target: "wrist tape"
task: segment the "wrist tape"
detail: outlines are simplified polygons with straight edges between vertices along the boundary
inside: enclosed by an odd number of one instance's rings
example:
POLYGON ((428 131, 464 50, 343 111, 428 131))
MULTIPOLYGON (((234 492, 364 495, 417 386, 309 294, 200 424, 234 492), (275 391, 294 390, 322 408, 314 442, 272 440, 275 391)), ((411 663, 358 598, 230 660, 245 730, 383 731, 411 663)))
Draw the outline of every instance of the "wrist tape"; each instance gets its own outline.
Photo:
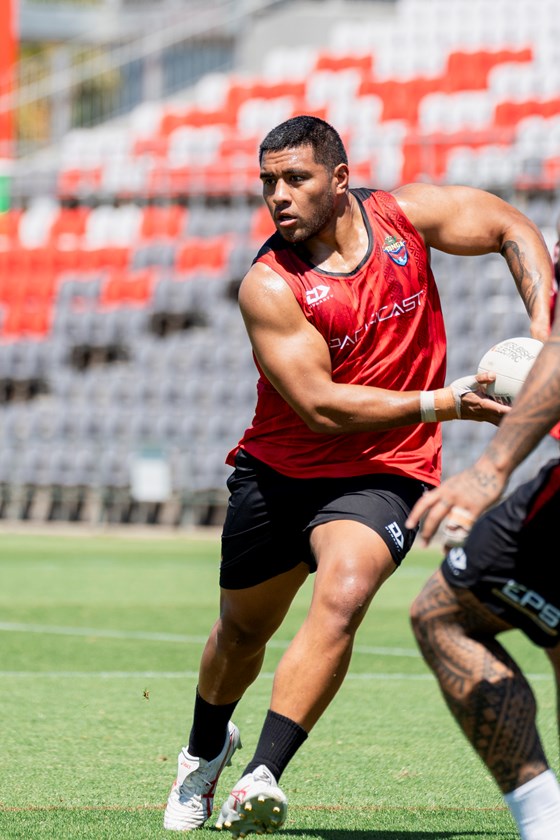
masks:
POLYGON ((425 423, 436 422, 455 419, 459 419, 461 415, 461 390, 448 387, 430 391, 420 391, 420 409, 421 421, 425 423))

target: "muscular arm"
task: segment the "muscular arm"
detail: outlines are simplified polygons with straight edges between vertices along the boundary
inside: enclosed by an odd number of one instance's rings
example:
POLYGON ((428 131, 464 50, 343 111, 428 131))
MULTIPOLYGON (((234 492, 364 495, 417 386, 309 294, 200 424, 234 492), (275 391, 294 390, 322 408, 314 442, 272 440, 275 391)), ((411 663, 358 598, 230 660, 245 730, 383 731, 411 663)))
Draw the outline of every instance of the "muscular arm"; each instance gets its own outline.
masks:
POLYGON ((548 334, 553 273, 551 257, 539 229, 518 210, 498 197, 484 191, 462 186, 439 187, 412 183, 393 193, 403 211, 423 237, 426 245, 448 253, 460 255, 479 255, 489 253, 500 253, 505 259, 530 318, 532 336, 544 341, 548 334))
MULTIPOLYGON (((242 282, 239 298, 240 307, 255 354, 265 374, 276 389, 311 429, 319 433, 350 433, 369 430, 381 430, 420 422, 420 391, 401 392, 371 387, 333 382, 329 349, 324 339, 306 319, 292 292, 282 278, 267 267, 257 263, 250 270, 242 282)), ((467 419, 482 420, 497 423, 506 410, 490 400, 469 393, 462 415, 467 419)))

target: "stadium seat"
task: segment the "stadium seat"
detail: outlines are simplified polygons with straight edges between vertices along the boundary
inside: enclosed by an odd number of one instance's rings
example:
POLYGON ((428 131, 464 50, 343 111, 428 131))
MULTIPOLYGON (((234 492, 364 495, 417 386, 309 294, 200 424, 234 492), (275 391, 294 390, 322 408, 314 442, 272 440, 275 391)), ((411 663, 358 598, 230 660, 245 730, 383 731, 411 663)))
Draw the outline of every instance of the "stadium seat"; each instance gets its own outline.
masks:
POLYGON ((105 307, 124 304, 128 306, 133 305, 144 306, 148 303, 152 296, 154 285, 155 275, 150 269, 136 272, 119 271, 118 269, 112 269, 102 285, 99 300, 100 305, 105 307))
POLYGON ((263 206, 256 209, 253 213, 249 232, 250 240, 256 245, 260 245, 274 233, 276 229, 271 217, 270 213, 267 207, 263 206))
MULTIPOLYGON (((260 246, 276 230, 260 198, 257 152, 263 133, 286 116, 313 112, 338 127, 349 150, 351 185, 392 189, 407 180, 473 184, 508 195, 515 188, 529 191, 521 199, 552 238, 560 204, 560 73, 557 60, 556 0, 543 0, 536 15, 533 0, 519 0, 514 11, 507 0, 399 0, 362 18, 357 14, 321 31, 320 42, 273 47, 260 60, 253 56, 251 75, 211 71, 172 99, 147 102, 100 130, 74 130, 60 142, 56 192, 46 203, 36 183, 25 201, 0 215, 0 381, 40 375, 48 381, 49 392, 17 412, 8 402, 0 418, 0 484, 16 475, 20 481, 55 481, 66 487, 86 481, 118 488, 106 500, 104 516, 112 521, 128 516, 128 459, 138 444, 150 438, 174 448, 174 488, 209 493, 224 485, 224 453, 252 417, 256 380, 252 353, 235 300, 237 286, 260 246), (76 370, 70 364, 77 346, 116 341, 127 348, 127 360, 76 370), (185 316, 184 329, 156 336, 157 313, 185 316), (58 454, 61 444, 71 441, 74 469, 58 454)), ((526 320, 502 261, 463 260, 438 253, 432 255, 450 338, 448 375, 462 376, 465 359, 476 359, 496 321, 503 330, 524 329, 526 320), (484 314, 473 315, 481 297, 486 301, 484 314)), ((481 439, 458 427, 445 453, 446 469, 458 468, 481 439)), ((70 515, 70 506, 59 496, 57 516, 70 515)))
POLYGON ((323 50, 317 54, 314 71, 322 71, 339 72, 350 69, 357 70, 361 73, 368 74, 372 74, 374 69, 374 57, 371 53, 367 52, 363 54, 350 53, 342 55, 323 50))
POLYGON ((159 205, 155 204, 142 208, 142 218, 138 236, 141 241, 157 239, 177 238, 182 235, 186 227, 188 212, 186 208, 176 204, 159 205))
POLYGON ((0 213, 0 252, 6 250, 19 242, 19 224, 23 213, 23 209, 9 209, 0 213))
POLYGON ((176 269, 180 272, 211 271, 220 272, 226 268, 228 255, 231 245, 229 236, 220 236, 210 239, 200 237, 190 239, 180 245, 177 252, 176 269))
POLYGON ((36 338, 41 339, 50 333, 53 310, 51 305, 46 302, 40 302, 22 301, 5 307, 1 325, 0 336, 4 339, 36 338))

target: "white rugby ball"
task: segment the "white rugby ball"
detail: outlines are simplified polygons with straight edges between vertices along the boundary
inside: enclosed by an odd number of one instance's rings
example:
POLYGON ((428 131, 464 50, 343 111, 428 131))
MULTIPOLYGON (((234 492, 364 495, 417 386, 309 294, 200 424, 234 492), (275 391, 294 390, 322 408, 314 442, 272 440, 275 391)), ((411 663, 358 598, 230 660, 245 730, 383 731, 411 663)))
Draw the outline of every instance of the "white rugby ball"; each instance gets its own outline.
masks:
POLYGON ((497 343, 484 354, 478 366, 478 373, 491 372, 496 374, 496 380, 485 388, 488 395, 502 402, 510 404, 515 398, 519 392, 535 360, 543 345, 541 341, 528 337, 515 337, 497 343))

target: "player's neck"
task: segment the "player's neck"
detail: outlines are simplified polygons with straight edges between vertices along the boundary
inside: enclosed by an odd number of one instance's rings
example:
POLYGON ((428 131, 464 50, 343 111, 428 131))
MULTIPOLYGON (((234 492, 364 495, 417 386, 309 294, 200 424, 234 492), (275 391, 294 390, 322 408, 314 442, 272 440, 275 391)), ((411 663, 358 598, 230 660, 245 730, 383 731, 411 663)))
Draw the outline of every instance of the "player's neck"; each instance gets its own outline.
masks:
POLYGON ((369 238, 358 201, 352 194, 348 192, 347 200, 338 214, 334 217, 329 225, 318 234, 306 241, 304 247, 308 259, 314 266, 328 272, 346 274, 353 272, 366 256, 369 246, 369 238))

